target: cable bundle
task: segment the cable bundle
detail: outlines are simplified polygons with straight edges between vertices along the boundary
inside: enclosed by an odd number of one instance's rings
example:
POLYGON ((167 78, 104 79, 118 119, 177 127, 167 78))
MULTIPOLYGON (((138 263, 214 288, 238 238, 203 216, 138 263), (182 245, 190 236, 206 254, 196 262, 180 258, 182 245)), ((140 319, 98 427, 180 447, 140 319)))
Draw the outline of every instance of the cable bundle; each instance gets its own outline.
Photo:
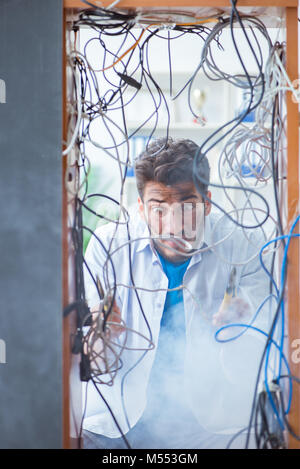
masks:
MULTIPOLYGON (((194 160, 194 183, 199 192, 201 184, 206 182, 197 171, 198 161, 223 141, 224 146, 218 161, 219 184, 210 184, 223 191, 232 208, 230 212, 212 200, 209 201, 244 232, 245 240, 249 243, 251 230, 259 228, 264 233, 265 245, 257 247, 264 267, 263 255, 273 251, 271 272, 265 269, 270 279, 270 291, 249 325, 228 325, 254 329, 253 322, 263 306, 272 298, 277 302, 273 323, 266 340, 266 346, 260 365, 246 444, 248 446, 250 430, 255 427, 257 447, 274 447, 275 437, 271 439, 265 411, 267 398, 279 427, 275 425, 279 446, 283 444, 282 435, 283 427, 291 431, 286 418, 290 406, 280 415, 280 403, 268 388, 269 377, 270 350, 272 346, 279 350, 279 371, 274 378, 279 387, 281 376, 281 362, 287 363, 283 354, 284 320, 283 298, 285 285, 286 260, 282 267, 281 289, 274 280, 275 258, 278 251, 293 235, 284 236, 279 206, 278 184, 279 180, 279 161, 284 149, 284 128, 285 118, 282 114, 284 91, 293 89, 284 69, 284 44, 273 44, 263 23, 257 18, 240 15, 233 0, 230 17, 206 18, 189 18, 178 22, 164 13, 125 13, 97 7, 90 2, 85 3, 95 8, 81 12, 73 27, 75 33, 82 25, 91 27, 95 32, 95 37, 84 45, 83 52, 73 49, 69 55, 69 64, 73 75, 74 101, 69 103, 69 112, 74 122, 69 143, 63 153, 68 159, 69 167, 78 166, 81 175, 74 191, 66 173, 66 184, 71 196, 75 199, 75 215, 72 228, 76 265, 78 312, 78 337, 82 359, 82 376, 85 381, 91 379, 98 390, 97 384, 112 385, 116 375, 123 366, 122 357, 123 350, 131 350, 127 343, 129 333, 140 335, 146 346, 136 349, 143 352, 135 367, 154 346, 151 330, 137 292, 146 289, 136 285, 130 263, 130 284, 123 286, 134 290, 148 333, 147 337, 129 328, 123 320, 117 320, 113 308, 117 287, 112 243, 107 247, 96 237, 107 257, 103 270, 104 287, 106 296, 106 308, 103 307, 103 293, 83 257, 83 231, 96 236, 92 229, 83 223, 81 211, 89 211, 97 218, 115 223, 115 234, 120 227, 126 231, 127 239, 122 247, 131 260, 131 246, 138 238, 132 238, 129 228, 130 216, 124 206, 124 186, 128 169, 133 166, 130 148, 132 137, 149 125, 146 147, 155 135, 161 114, 165 114, 167 142, 170 126, 170 113, 165 93, 152 72, 149 54, 152 37, 167 41, 169 60, 169 93, 174 101, 187 90, 187 103, 194 119, 202 118, 193 108, 191 98, 196 78, 200 72, 213 81, 225 80, 231 85, 244 92, 246 99, 244 108, 232 119, 210 134, 202 144, 194 160), (120 178, 120 201, 99 193, 88 194, 88 180, 90 165, 86 149, 86 143, 99 150, 99 157, 111 158, 117 162, 120 178), (173 77, 171 43, 187 34, 201 39, 202 49, 198 66, 176 94, 172 94, 173 77), (242 70, 240 74, 231 74, 222 70, 215 59, 213 45, 222 50, 222 33, 226 28, 230 30, 233 46, 242 70), (146 118, 130 133, 127 127, 126 111, 141 91, 147 90, 151 99, 151 107, 146 118), (82 272, 84 264, 98 290, 100 308, 98 312, 87 312, 82 272), (246 60, 236 41, 235 27, 239 25, 256 66, 256 74, 250 73, 245 64, 246 60), (109 199, 119 212, 113 220, 88 205, 91 199, 109 199), (271 216, 268 202, 258 190, 272 181, 277 215, 271 216), (90 41, 97 41, 102 51, 102 60, 95 69, 88 58, 90 41), (232 198, 232 191, 241 191, 246 200, 239 209, 232 198), (265 365, 265 394, 258 394, 258 384, 263 364, 265 365), (120 43, 117 51, 109 49, 109 39, 113 36, 120 38, 120 43), (104 145, 101 141, 102 133, 98 131, 96 141, 94 128, 98 124, 111 143, 104 145), (269 57, 264 61, 260 45, 262 39, 268 43, 269 57), (255 111, 255 122, 250 125, 244 123, 244 118, 255 111), (270 237, 265 229, 266 221, 271 221, 274 226, 270 237), (117 326, 122 329, 121 339, 114 337, 113 329, 117 326), (223 184, 227 177, 234 178, 235 185, 223 184), (72 152, 75 142, 78 153, 75 164, 72 152), (88 333, 82 334, 82 328, 89 324, 88 333), (246 184, 247 176, 252 178, 252 185, 246 184), (255 207, 258 200, 264 207, 255 207), (245 178, 245 166, 248 172, 245 178), (111 279, 109 267, 113 273, 111 279)), ((133 368, 132 366, 122 377, 122 394, 126 378, 133 368)), ((216 249, 217 243, 199 251, 216 249)), ((293 377, 289 379, 290 395, 293 377)))

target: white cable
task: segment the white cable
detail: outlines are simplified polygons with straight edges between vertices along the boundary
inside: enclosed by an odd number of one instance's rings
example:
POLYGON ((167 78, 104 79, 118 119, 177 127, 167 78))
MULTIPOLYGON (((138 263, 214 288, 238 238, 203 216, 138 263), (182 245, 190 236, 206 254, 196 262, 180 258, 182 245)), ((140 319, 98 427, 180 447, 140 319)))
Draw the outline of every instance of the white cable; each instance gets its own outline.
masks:
MULTIPOLYGON (((255 154, 254 162, 258 158, 258 163, 264 170, 264 175, 256 167, 251 171, 255 181, 256 189, 261 189, 265 186, 272 175, 268 153, 270 146, 270 130, 267 125, 267 119, 271 118, 270 108, 275 95, 289 88, 283 84, 282 77, 285 73, 281 69, 282 65, 278 64, 278 57, 271 54, 265 71, 266 85, 266 90, 262 100, 256 111, 256 122, 250 129, 244 126, 242 131, 238 130, 226 147, 219 160, 219 173, 221 159, 239 183, 246 200, 242 208, 237 208, 224 187, 224 192, 233 207, 232 213, 239 219, 239 212, 242 221, 247 211, 251 210, 252 216, 257 217, 259 212, 266 213, 266 211, 253 206, 252 201, 255 194, 249 192, 241 177, 242 164, 246 163, 251 168, 251 156, 255 154), (241 157, 237 151, 244 141, 246 154, 241 157)), ((121 355, 124 350, 136 350, 149 351, 145 348, 133 349, 127 346, 127 332, 140 334, 129 328, 122 322, 125 333, 125 342, 119 344, 109 336, 102 336, 104 347, 102 356, 105 366, 105 373, 111 385, 121 363, 121 355), (108 359, 111 352, 112 360, 108 359)), ((69 151, 74 144, 80 127, 80 121, 89 114, 81 114, 82 104, 89 105, 95 114, 91 119, 95 120, 95 116, 102 117, 104 125, 110 124, 113 128, 112 133, 118 129, 124 138, 124 142, 127 146, 127 157, 129 153, 128 134, 114 121, 107 114, 111 108, 102 112, 101 106, 97 110, 97 103, 79 100, 80 83, 76 86, 77 112, 77 120, 73 136, 65 152, 69 151)), ((217 69, 210 50, 210 44, 213 38, 206 45, 206 68, 218 79, 224 79, 243 89, 247 89, 238 76, 232 77, 217 69)), ((214 249, 216 255, 221 261, 231 265, 243 266, 258 256, 260 249, 252 257, 242 262, 233 263, 222 257, 219 253, 217 247, 233 235, 238 226, 234 225, 232 230, 222 239, 192 253, 186 253, 188 258, 198 253, 214 249)), ((118 219, 108 250, 108 254, 103 269, 107 284, 109 287, 109 263, 112 262, 111 257, 118 251, 131 243, 144 239, 151 241, 153 236, 132 239, 112 250, 112 242, 117 230, 122 223, 118 219)), ((83 136, 81 141, 89 141, 94 147, 99 148, 118 163, 122 181, 121 192, 120 214, 123 207, 123 183, 121 167, 129 166, 128 158, 125 163, 121 161, 118 149, 121 144, 114 146, 116 154, 112 154, 111 148, 105 148, 95 141, 83 136)), ((108 288, 112 290, 119 286, 139 290, 150 291, 154 293, 160 291, 172 291, 186 289, 198 306, 199 311, 204 314, 198 300, 185 285, 172 289, 147 289, 142 287, 118 284, 108 288)), ((98 382, 102 383, 103 369, 93 364, 92 371, 98 382)), ((282 120, 277 123, 279 127, 274 138, 277 145, 280 141, 282 120)), ((218 224, 224 220, 224 214, 212 229, 212 239, 218 224)), ((95 72, 90 65, 85 57, 80 54, 83 58, 91 73, 95 72)), ((111 9, 118 4, 120 0, 115 0, 106 8, 111 9)), ((102 96, 98 87, 98 80, 94 79, 93 86, 97 87, 98 96, 102 96)), ((247 235, 247 231, 242 228, 246 240, 253 245, 252 241, 247 235)), ((167 245, 170 251, 182 254, 182 252, 167 245)), ((112 321, 106 321, 108 328, 117 325, 112 321)), ((274 222, 274 229, 276 229, 276 221, 270 214, 268 218, 274 222)), ((223 27, 219 25, 214 31, 219 34, 223 27)), ((142 21, 142 15, 135 17, 135 22, 142 21)), ((158 107, 156 101, 154 114, 158 115, 158 107)), ((262 83, 254 83, 255 87, 262 86, 262 83)), ((263 226, 262 230, 265 239, 267 238, 263 226)), ((152 342, 142 335, 151 346, 152 342)), ((150 72, 149 68, 144 68, 145 73, 150 72)), ((276 251, 270 248, 267 253, 276 251)), ((76 74, 76 85, 78 78, 76 74)), ((250 21, 250 25, 255 23, 250 21)), ((89 349, 91 353, 95 352, 89 349)))
POLYGON ((109 6, 105 7, 105 8, 109 10, 110 9, 116 6, 120 1, 121 0, 114 0, 109 6))
POLYGON ((276 60, 285 78, 289 85, 288 89, 292 92, 297 102, 300 103, 300 97, 298 93, 294 87, 283 65, 276 51, 275 50, 275 54, 276 60))
POLYGON ((75 128, 71 139, 68 145, 68 146, 62 153, 63 156, 67 155, 72 149, 74 145, 79 131, 81 120, 81 115, 82 111, 81 107, 81 92, 80 85, 81 87, 81 82, 79 74, 75 71, 76 83, 76 89, 77 109, 77 120, 75 128))

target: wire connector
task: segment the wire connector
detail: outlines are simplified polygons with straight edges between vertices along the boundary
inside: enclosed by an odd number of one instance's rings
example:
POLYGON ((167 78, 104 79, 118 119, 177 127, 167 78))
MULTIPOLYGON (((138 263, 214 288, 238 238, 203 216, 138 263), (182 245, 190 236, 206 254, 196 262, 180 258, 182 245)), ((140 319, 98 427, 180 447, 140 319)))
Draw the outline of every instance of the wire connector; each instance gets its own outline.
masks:
POLYGON ((91 372, 90 361, 89 356, 88 356, 83 353, 82 353, 81 357, 80 366, 80 380, 86 382, 90 380, 91 378, 91 372))

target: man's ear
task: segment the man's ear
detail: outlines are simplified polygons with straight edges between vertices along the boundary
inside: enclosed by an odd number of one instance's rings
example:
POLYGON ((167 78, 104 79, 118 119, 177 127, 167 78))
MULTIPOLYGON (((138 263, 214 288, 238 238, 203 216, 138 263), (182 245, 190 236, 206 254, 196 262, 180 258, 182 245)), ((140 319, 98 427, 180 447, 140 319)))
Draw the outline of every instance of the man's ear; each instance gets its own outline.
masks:
MULTIPOLYGON (((205 216, 209 215, 210 211, 211 213, 211 209, 212 205, 211 202, 205 199, 204 204, 205 202, 205 212, 204 210, 205 216)), ((206 194, 209 199, 211 199, 211 192, 209 191, 207 191, 207 194, 206 194)))
POLYGON ((137 200, 138 204, 138 210, 141 217, 144 221, 146 221, 145 214, 145 210, 144 205, 140 197, 139 196, 137 200))

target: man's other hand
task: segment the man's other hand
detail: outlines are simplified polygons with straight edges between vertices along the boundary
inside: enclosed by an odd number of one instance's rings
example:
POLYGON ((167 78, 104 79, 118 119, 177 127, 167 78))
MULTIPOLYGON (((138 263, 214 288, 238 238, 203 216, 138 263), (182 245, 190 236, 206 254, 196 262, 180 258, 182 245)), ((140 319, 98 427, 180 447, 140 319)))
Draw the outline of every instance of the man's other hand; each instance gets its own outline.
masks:
POLYGON ((237 297, 231 297, 227 294, 226 294, 220 307, 217 313, 213 315, 212 324, 217 327, 221 327, 228 324, 233 323, 248 323, 251 316, 251 310, 249 305, 243 298, 237 297))

